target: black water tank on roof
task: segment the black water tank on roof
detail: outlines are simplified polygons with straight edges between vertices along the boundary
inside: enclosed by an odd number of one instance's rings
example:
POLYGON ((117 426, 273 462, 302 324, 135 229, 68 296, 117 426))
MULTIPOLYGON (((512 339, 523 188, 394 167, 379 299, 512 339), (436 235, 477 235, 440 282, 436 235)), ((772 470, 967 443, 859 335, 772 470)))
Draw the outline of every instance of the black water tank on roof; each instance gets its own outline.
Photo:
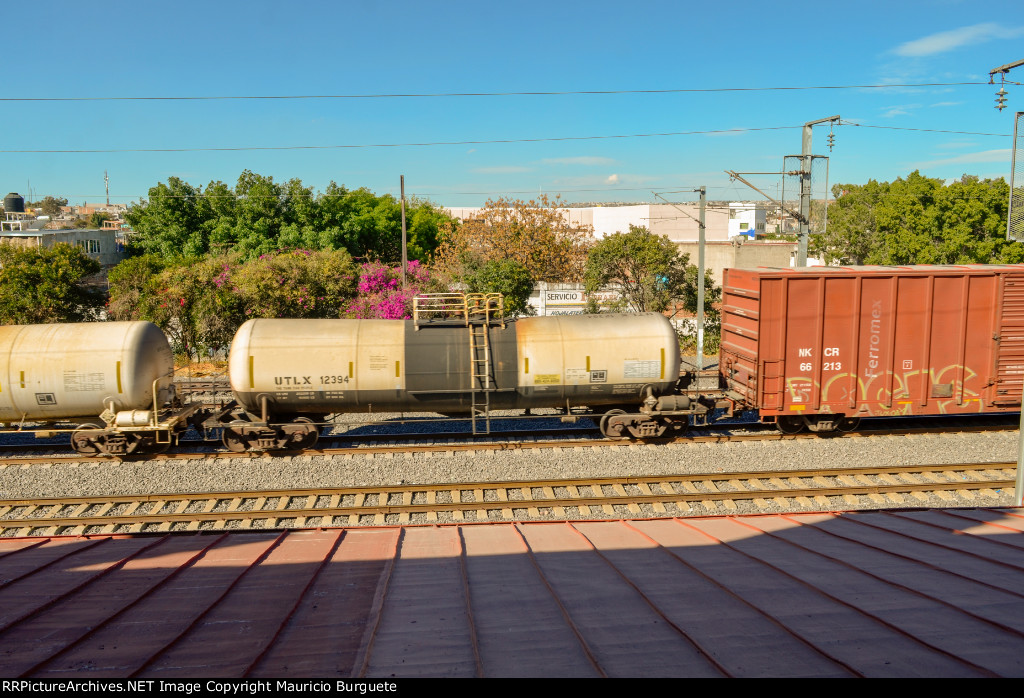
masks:
POLYGON ((4 210, 8 213, 25 213, 25 201, 23 197, 16 193, 9 193, 4 199, 4 210))

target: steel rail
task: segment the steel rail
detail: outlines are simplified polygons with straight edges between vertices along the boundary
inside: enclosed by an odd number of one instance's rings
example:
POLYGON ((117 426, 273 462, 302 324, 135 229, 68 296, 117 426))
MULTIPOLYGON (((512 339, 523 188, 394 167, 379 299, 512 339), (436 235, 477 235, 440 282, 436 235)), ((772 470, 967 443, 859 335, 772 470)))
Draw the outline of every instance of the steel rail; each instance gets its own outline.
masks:
POLYGON ((702 475, 678 475, 514 482, 487 482, 347 488, 109 496, 0 500, 0 530, 49 530, 128 527, 132 533, 154 524, 161 533, 186 524, 186 530, 197 530, 204 524, 220 529, 232 520, 247 529, 256 521, 265 522, 264 529, 278 528, 283 521, 295 521, 294 527, 306 527, 309 519, 319 520, 318 526, 358 525, 364 517, 372 517, 374 524, 385 524, 385 516, 398 515, 398 523, 409 523, 413 515, 426 515, 432 523, 440 512, 450 513, 460 521, 466 512, 477 512, 477 520, 489 520, 489 512, 498 512, 502 520, 516 518, 516 510, 525 511, 530 518, 552 519, 539 511, 548 508, 557 520, 565 517, 565 508, 575 508, 585 516, 597 509, 614 516, 618 507, 626 507, 631 514, 641 514, 640 505, 648 505, 660 515, 670 503, 686 513, 695 501, 714 511, 718 503, 748 501, 790 508, 794 499, 803 511, 814 504, 828 505, 826 498, 955 491, 997 496, 996 490, 1012 487, 1014 481, 1007 475, 1013 464, 994 463, 844 469, 829 471, 812 470, 702 475), (849 478, 870 476, 892 479, 902 475, 906 481, 850 484, 849 478), (437 501, 440 493, 448 493, 451 502, 437 501), (412 503, 417 494, 426 502, 412 503), (555 489, 564 489, 568 495, 555 494, 555 489), (912 481, 915 474, 929 479, 912 481), (467 492, 472 494, 471 501, 463 501, 467 492), (344 497, 351 497, 352 503, 341 503, 344 497), (402 503, 388 503, 399 496, 402 503), (663 491, 654 493, 652 483, 663 491), (970 472, 975 479, 962 479, 970 472), (627 486, 640 492, 626 492, 627 486), (675 482, 685 491, 676 491, 675 482))

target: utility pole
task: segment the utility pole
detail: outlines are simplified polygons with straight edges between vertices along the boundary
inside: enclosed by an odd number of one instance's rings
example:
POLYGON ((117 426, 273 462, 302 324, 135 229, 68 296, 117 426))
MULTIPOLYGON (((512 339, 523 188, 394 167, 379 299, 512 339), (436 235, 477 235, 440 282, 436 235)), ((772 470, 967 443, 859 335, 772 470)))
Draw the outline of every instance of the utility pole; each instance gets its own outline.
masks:
MULTIPOLYGON (((698 271, 697 316, 696 320, 697 328, 697 371, 703 370, 704 313, 705 291, 705 249, 706 227, 706 186, 702 186, 691 191, 699 192, 698 237, 698 271)), ((664 200, 669 204, 692 219, 692 215, 669 201, 659 194, 652 192, 656 197, 664 200)))
POLYGON ((407 288, 407 240, 406 217, 406 206, 404 190, 404 175, 400 175, 400 182, 401 208, 402 232, 402 284, 403 290, 407 288))
POLYGON ((109 208, 110 203, 109 198, 109 178, 106 170, 104 175, 106 194, 106 204, 109 208))
POLYGON ((801 162, 800 226, 798 240, 797 267, 806 267, 809 235, 810 231, 811 188, 812 142, 812 129, 815 124, 840 121, 840 116, 836 115, 827 118, 806 122, 803 127, 802 139, 801 162))
POLYGON ((701 371, 703 367, 704 321, 705 279, 705 246, 706 226, 705 222, 706 208, 706 185, 699 188, 699 209, 698 234, 698 283, 697 306, 697 372, 701 371))

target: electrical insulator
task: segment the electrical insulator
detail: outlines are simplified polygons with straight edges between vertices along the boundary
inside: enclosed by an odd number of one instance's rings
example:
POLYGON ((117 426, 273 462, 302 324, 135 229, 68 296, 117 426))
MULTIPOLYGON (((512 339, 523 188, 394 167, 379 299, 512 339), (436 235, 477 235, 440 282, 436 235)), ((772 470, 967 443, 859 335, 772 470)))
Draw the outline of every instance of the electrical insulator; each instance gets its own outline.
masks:
POLYGON ((830 151, 832 151, 834 144, 835 136, 833 135, 835 134, 830 132, 828 136, 828 147, 830 151))
POLYGON ((1002 88, 997 92, 996 105, 995 109, 1002 111, 1006 106, 1006 94, 1009 94, 1002 88))

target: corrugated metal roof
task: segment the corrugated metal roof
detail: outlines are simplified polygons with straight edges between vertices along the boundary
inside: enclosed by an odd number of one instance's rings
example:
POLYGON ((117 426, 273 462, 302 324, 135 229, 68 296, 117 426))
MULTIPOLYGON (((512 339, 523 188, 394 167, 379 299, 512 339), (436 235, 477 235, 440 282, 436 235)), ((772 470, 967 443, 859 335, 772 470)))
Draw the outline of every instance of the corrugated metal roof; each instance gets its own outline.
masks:
POLYGON ((1024 511, 975 509, 832 513, 623 521, 484 524, 132 536, 0 539, 0 676, 46 678, 152 677, 677 676, 1020 676, 1024 669, 1024 511))

